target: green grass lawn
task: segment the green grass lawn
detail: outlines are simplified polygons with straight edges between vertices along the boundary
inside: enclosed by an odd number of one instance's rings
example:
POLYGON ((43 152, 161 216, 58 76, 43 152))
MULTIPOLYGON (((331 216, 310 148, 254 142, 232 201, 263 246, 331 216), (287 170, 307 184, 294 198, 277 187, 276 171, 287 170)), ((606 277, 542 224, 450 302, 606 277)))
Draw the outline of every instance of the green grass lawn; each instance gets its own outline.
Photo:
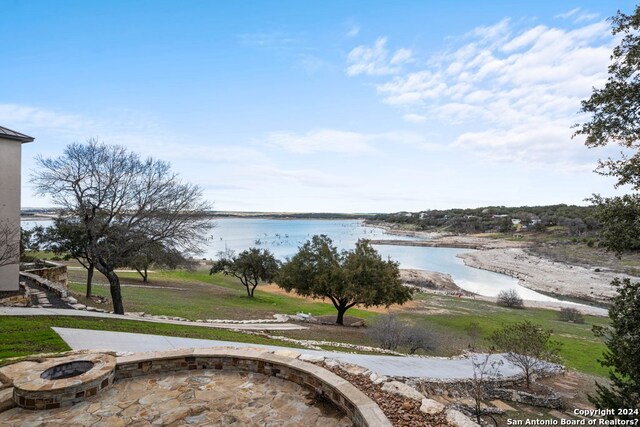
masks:
MULTIPOLYGON (((301 299, 293 296, 268 293, 257 289, 253 299, 246 296, 245 289, 233 278, 221 275, 210 276, 206 270, 193 271, 161 271, 150 273, 150 287, 137 287, 143 285, 140 276, 135 273, 119 273, 126 311, 143 311, 150 314, 178 316, 190 319, 248 319, 267 318, 276 313, 294 314, 301 311, 317 316, 337 314, 332 304, 319 301, 301 299)), ((437 341, 435 349, 425 354, 440 356, 457 355, 471 343, 466 329, 471 322, 479 322, 481 329, 481 336, 477 345, 484 350, 491 349, 487 339, 493 331, 505 324, 528 320, 554 331, 554 338, 563 344, 561 353, 564 363, 569 367, 590 374, 605 376, 606 372, 597 361, 601 356, 606 346, 590 332, 592 325, 607 325, 608 319, 585 316, 586 324, 574 324, 557 320, 557 312, 552 310, 529 308, 522 310, 503 308, 486 301, 435 295, 417 294, 418 306, 400 311, 399 316, 404 320, 432 331, 437 341)), ((299 339, 310 339, 370 345, 376 345, 366 333, 367 328, 343 328, 335 326, 319 326, 303 331, 281 331, 272 333, 299 339)), ((71 288, 80 301, 84 303, 84 272, 80 270, 70 270, 71 288)), ((103 276, 96 275, 94 294, 108 297, 110 292, 103 276)), ((378 314, 373 311, 350 309, 348 315, 363 318, 370 324, 378 314)))
MULTIPOLYGON (((331 315, 337 313, 332 304, 319 301, 305 300, 291 296, 262 292, 258 286, 253 298, 247 298, 245 288, 234 279, 223 275, 210 276, 206 271, 179 271, 163 271, 150 274, 150 287, 129 287, 125 284, 143 285, 140 279, 135 273, 119 273, 123 284, 122 293, 126 311, 141 312, 159 315, 178 316, 193 320, 200 319, 250 319, 269 318, 278 313, 293 314, 302 311, 316 315, 331 315)), ((82 303, 87 302, 82 296, 86 290, 76 270, 70 278, 75 281, 70 283, 70 289, 79 296, 82 303)), ((93 289, 94 295, 109 297, 109 289, 103 277, 96 277, 93 289)), ((351 309, 348 314, 359 317, 370 318, 375 314, 363 310, 351 309)))
POLYGON ((7 358, 17 357, 40 353, 61 352, 70 350, 66 343, 50 327, 59 327, 139 333, 170 336, 194 338, 295 347, 296 345, 262 337, 229 330, 199 327, 125 320, 46 316, 2 316, 0 320, 0 364, 7 358))
POLYGON ((471 340, 466 330, 471 322, 477 322, 481 329, 481 337, 477 344, 482 349, 489 350, 491 346, 488 339, 493 332, 504 325, 528 320, 554 332, 553 338, 562 343, 560 355, 567 367, 591 374, 605 376, 608 372, 596 361, 601 358, 606 347, 599 338, 595 337, 592 332, 592 325, 608 325, 608 319, 594 316, 585 316, 585 324, 578 324, 560 321, 556 311, 536 308, 518 309, 503 308, 488 302, 470 299, 461 299, 442 296, 421 295, 417 297, 426 299, 429 303, 449 312, 426 315, 409 311, 401 314, 402 319, 436 332, 446 344, 442 348, 450 355, 456 354, 457 349, 469 346, 471 340))

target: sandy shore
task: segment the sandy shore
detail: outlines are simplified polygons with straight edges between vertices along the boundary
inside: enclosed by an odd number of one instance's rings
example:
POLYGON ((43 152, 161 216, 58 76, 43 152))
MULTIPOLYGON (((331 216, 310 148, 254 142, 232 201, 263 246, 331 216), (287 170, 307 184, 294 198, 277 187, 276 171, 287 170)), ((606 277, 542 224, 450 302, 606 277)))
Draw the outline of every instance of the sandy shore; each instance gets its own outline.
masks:
POLYGON ((564 296, 602 303, 607 303, 608 299, 616 294, 615 288, 609 284, 616 277, 631 277, 607 271, 597 272, 592 268, 556 262, 530 254, 521 248, 510 248, 506 249, 491 249, 472 252, 458 255, 467 265, 508 275, 517 278, 522 286, 549 294, 564 296))
POLYGON ((446 294, 461 294, 467 296, 475 295, 458 287, 449 274, 438 272, 414 269, 400 269, 400 275, 402 282, 408 285, 414 286, 428 292, 434 292, 446 294))
MULTIPOLYGON (((451 247, 477 249, 478 250, 458 255, 466 265, 508 275, 519 280, 519 284, 530 289, 552 295, 574 298, 606 305, 609 298, 616 294, 616 289, 609 284, 615 277, 637 279, 629 276, 607 271, 596 272, 594 268, 590 268, 558 262, 530 254, 525 250, 529 245, 525 242, 511 241, 464 235, 445 235, 429 232, 415 232, 398 230, 386 224, 375 224, 375 226, 383 228, 390 234, 410 236, 426 239, 421 242, 410 242, 409 245, 440 247, 451 247)), ((425 281, 429 278, 446 290, 452 284, 446 284, 442 276, 447 276, 454 287, 455 284, 449 275, 436 276, 434 272, 426 272, 425 281)), ((527 306, 558 307, 563 303, 542 303, 527 301, 527 306)), ((408 244, 400 240, 393 240, 387 244, 408 244)), ((477 296, 477 298, 491 300, 491 298, 477 296)))

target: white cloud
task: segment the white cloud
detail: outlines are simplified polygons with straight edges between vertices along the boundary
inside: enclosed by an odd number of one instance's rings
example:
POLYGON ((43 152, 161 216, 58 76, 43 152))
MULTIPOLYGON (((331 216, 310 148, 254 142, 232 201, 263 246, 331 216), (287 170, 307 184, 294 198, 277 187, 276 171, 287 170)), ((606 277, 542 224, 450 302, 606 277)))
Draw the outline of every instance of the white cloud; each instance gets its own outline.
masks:
POLYGON ((328 152, 347 153, 351 154, 358 153, 364 153, 372 151, 369 145, 371 138, 366 135, 354 132, 327 129, 311 130, 304 134, 298 134, 291 132, 273 132, 268 135, 266 139, 268 144, 279 147, 287 151, 304 154, 320 152, 328 152))
POLYGON ((0 121, 4 126, 23 133, 31 132, 33 137, 37 137, 40 132, 52 133, 61 136, 74 138, 81 134, 86 129, 95 124, 91 121, 79 115, 66 113, 38 107, 14 104, 0 104, 0 121))
POLYGON ((357 25, 351 25, 351 26, 349 29, 346 33, 346 37, 353 37, 357 36, 360 32, 360 27, 357 25))
POLYGON ((398 73, 402 70, 402 66, 412 60, 413 55, 411 50, 405 48, 399 49, 391 53, 386 46, 388 40, 384 37, 380 37, 375 42, 373 46, 362 45, 357 47, 350 51, 347 58, 347 75, 352 76, 361 74, 372 75, 390 75, 398 73))
POLYGON ((280 32, 260 32, 258 33, 246 33, 238 35, 238 40, 241 45, 252 47, 268 49, 281 49, 289 46, 301 44, 301 40, 299 36, 280 32))
POLYGON ((428 118, 424 115, 416 114, 412 113, 408 113, 403 116, 403 119, 409 122, 414 123, 424 123, 427 119, 428 118))
MULTIPOLYGON (((580 141, 572 140, 571 125, 576 122, 581 100, 589 96, 593 87, 601 86, 605 82, 610 53, 614 42, 610 35, 609 25, 605 21, 576 25, 569 29, 540 25, 519 29, 506 18, 492 26, 477 28, 458 39, 456 47, 433 56, 427 62, 428 66, 395 73, 391 78, 374 86, 384 102, 399 109, 406 121, 432 124, 438 127, 452 124, 453 144, 460 149, 475 152, 488 159, 529 164, 554 164, 566 169, 579 170, 594 161, 591 157, 582 155, 585 150, 580 141)), ((581 11, 568 11, 566 18, 579 18, 581 11)))
POLYGON ((564 13, 558 14, 554 16, 554 18, 561 19, 566 19, 571 17, 579 13, 580 9, 581 8, 574 8, 564 13))
POLYGON ((554 18, 559 19, 568 19, 572 18, 573 22, 576 23, 587 22, 592 21, 599 18, 599 14, 595 13, 584 12, 579 8, 575 8, 565 13, 559 14, 554 16, 554 18))
MULTIPOLYGON (((408 145, 423 149, 434 149, 424 136, 418 133, 405 131, 393 131, 378 133, 363 133, 332 129, 318 129, 302 134, 291 132, 273 132, 267 135, 266 144, 277 147, 289 152, 300 154, 310 154, 324 152, 329 152, 353 155, 380 153, 382 149, 401 145, 408 145)), ((421 118, 417 116, 405 118, 410 121, 420 122, 421 118)))

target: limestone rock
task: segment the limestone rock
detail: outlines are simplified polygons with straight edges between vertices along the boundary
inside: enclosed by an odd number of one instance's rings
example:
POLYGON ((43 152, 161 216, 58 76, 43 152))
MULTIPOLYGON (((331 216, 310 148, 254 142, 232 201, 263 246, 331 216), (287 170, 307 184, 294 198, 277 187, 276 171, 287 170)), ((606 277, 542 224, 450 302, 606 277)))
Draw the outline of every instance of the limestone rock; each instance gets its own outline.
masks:
POLYGON ((313 363, 323 362, 325 360, 324 356, 314 355, 305 354, 301 354, 298 358, 299 360, 308 362, 313 363))
POLYGON ((78 300, 75 298, 71 296, 70 296, 66 298, 66 300, 69 304, 73 305, 78 303, 78 300))
POLYGON ((453 409, 449 409, 446 413, 447 421, 454 426, 459 427, 478 427, 480 426, 465 415, 459 411, 453 409))
POLYGON ((445 406, 441 403, 431 399, 424 398, 421 405, 420 410, 422 412, 430 415, 434 415, 441 412, 445 409, 445 406))
POLYGON ((0 412, 3 412, 12 408, 17 405, 13 399, 13 388, 7 388, 3 390, 0 390, 0 412))
POLYGON ((329 358, 325 358, 324 362, 326 366, 331 368, 340 366, 340 364, 337 360, 329 358))
POLYGON ((286 357, 293 358, 298 358, 300 355, 300 353, 295 351, 281 349, 283 350, 274 350, 273 354, 286 357))
POLYGON ((425 398, 423 395, 413 388, 401 382, 397 381, 391 381, 383 384, 382 389, 384 391, 392 393, 408 398, 416 400, 421 401, 425 398))
POLYGON ((368 370, 367 368, 362 367, 358 365, 347 363, 345 363, 341 365, 342 369, 350 374, 355 375, 361 375, 365 374, 368 370))
POLYGON ((378 373, 373 372, 369 375, 369 379, 375 384, 380 384, 385 382, 389 380, 387 376, 376 374, 378 373))

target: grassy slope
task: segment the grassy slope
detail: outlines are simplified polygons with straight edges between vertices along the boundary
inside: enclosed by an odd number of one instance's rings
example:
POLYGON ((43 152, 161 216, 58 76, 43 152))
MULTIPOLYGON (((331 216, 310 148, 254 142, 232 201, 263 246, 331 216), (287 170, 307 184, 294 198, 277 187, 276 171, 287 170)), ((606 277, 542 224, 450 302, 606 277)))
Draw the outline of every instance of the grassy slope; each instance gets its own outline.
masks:
POLYGON ((0 320, 0 364, 3 359, 39 353, 59 352, 71 350, 66 344, 50 327, 62 327, 84 329, 140 333, 228 341, 296 347, 294 345, 253 335, 228 330, 168 324, 163 324, 111 319, 76 318, 72 317, 24 316, 6 317, 2 316, 0 320))
POLYGON ((562 343, 561 355, 565 364, 569 367, 587 373, 604 376, 608 372, 598 364, 597 360, 602 357, 605 347, 601 340, 595 337, 591 331, 592 325, 604 325, 608 324, 608 319, 592 316, 585 316, 585 324, 577 324, 559 321, 556 311, 532 308, 522 310, 499 307, 491 303, 469 299, 459 299, 447 297, 419 296, 417 298, 426 298, 429 305, 436 305, 449 313, 426 315, 416 315, 411 312, 406 312, 401 315, 404 319, 439 333, 446 337, 448 343, 455 343, 453 347, 462 348, 470 344, 470 339, 467 333, 467 328, 471 322, 478 322, 481 328, 482 339, 478 344, 481 348, 490 349, 488 337, 497 329, 506 324, 527 320, 540 325, 554 332, 553 338, 562 343))
MULTIPOLYGON (((535 309, 517 310, 502 308, 488 302, 433 295, 418 295, 419 307, 399 313, 402 318, 412 323, 420 325, 435 333, 439 344, 438 349, 427 354, 446 356, 457 354, 470 344, 466 329, 473 320, 481 325, 483 339, 478 343, 481 348, 490 348, 486 338, 501 325, 527 319, 555 331, 555 339, 563 343, 562 355, 567 366, 592 374, 603 375, 607 372, 597 363, 605 347, 591 332, 591 324, 607 324, 607 319, 586 316, 586 324, 580 325, 556 321, 557 313, 551 310, 535 309)), ((255 299, 247 298, 243 287, 232 278, 219 275, 209 276, 206 271, 161 271, 150 274, 152 288, 132 287, 122 287, 127 311, 143 311, 147 313, 179 316, 191 319, 223 318, 232 319, 266 318, 276 313, 310 312, 315 315, 335 315, 335 310, 331 304, 284 295, 272 294, 257 290, 255 299)), ((277 334, 301 339, 305 338, 356 343, 369 345, 373 344, 364 329, 333 327, 315 327, 306 331, 286 331, 277 334)), ((70 269, 71 289, 81 296, 84 291, 82 271, 70 269)), ((94 294, 108 296, 109 292, 105 279, 97 274, 94 294)), ((134 273, 120 273, 123 284, 142 285, 139 276, 134 273)), ((370 323, 378 314, 371 311, 351 309, 349 315, 366 318, 370 323)), ((86 323, 92 328, 98 328, 100 321, 86 323)), ((144 327, 153 334, 158 326, 144 327)), ((166 334, 175 334, 181 332, 170 328, 166 334)), ((248 335, 240 335, 245 341, 248 335)))
MULTIPOLYGON (((150 314, 178 316, 190 319, 249 319, 268 318, 277 313, 294 314, 301 311, 311 312, 315 315, 325 315, 336 314, 333 305, 318 301, 314 301, 263 292, 257 289, 254 298, 247 298, 245 288, 232 278, 221 275, 210 276, 207 272, 168 271, 151 274, 152 285, 160 288, 123 287, 122 292, 126 311, 143 311, 150 314)), ((109 290, 103 279, 99 276, 94 287, 94 295, 109 296, 109 290)), ((122 282, 140 284, 139 276, 132 273, 119 273, 122 282)), ((352 309, 348 314, 369 319, 373 313, 352 309)), ((85 288, 83 284, 71 282, 70 288, 75 292, 81 294, 85 288)))

